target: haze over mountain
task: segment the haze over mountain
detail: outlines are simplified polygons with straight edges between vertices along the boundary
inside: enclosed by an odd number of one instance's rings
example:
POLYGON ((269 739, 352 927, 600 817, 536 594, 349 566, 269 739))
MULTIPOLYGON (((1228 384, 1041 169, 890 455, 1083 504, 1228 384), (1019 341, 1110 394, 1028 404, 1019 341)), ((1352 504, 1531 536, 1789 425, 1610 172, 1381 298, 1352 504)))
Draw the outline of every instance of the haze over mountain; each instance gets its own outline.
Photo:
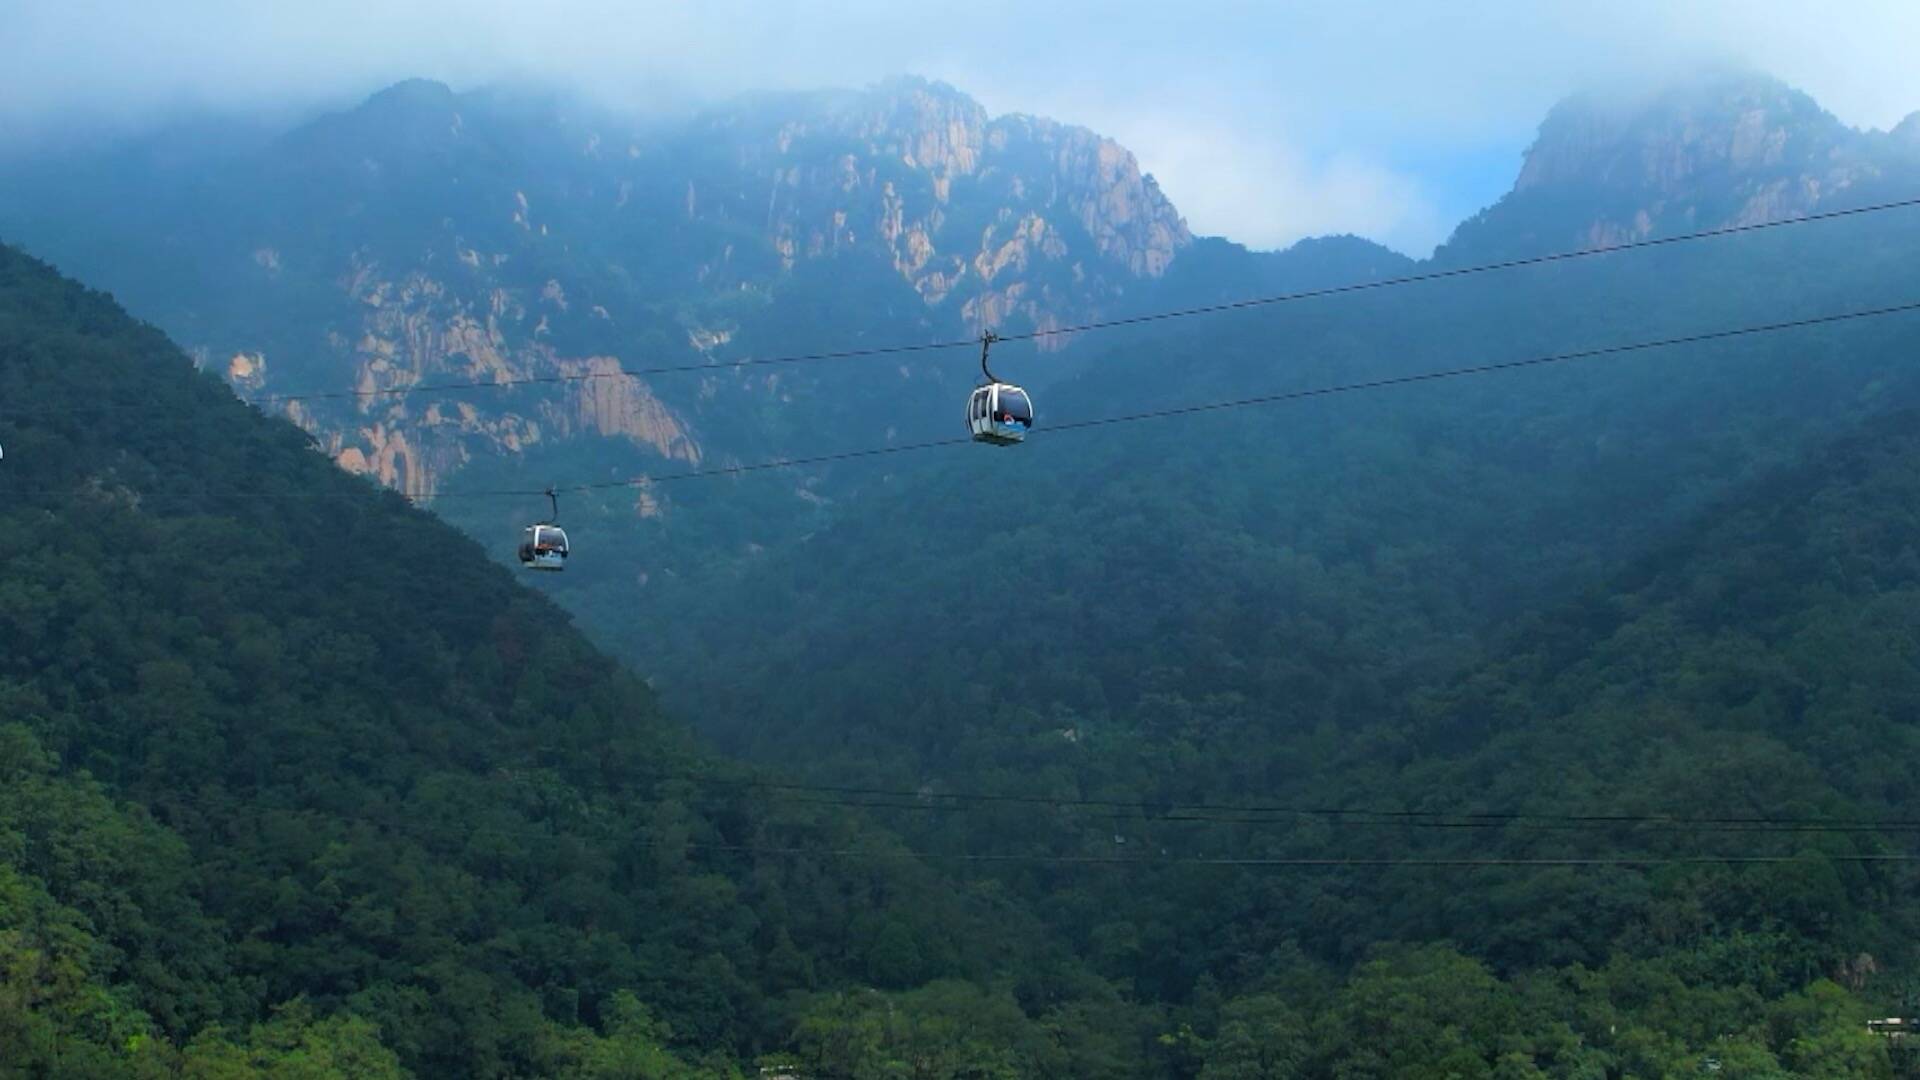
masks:
MULTIPOLYGON (((1191 239, 1183 223, 1124 149, 1087 131, 1027 117, 993 118, 951 88, 902 79, 864 94, 776 95, 661 131, 559 99, 485 91, 457 96, 439 83, 409 82, 205 169, 205 157, 180 170, 174 143, 130 169, 121 157, 29 175, 12 189, 10 230, 168 320, 174 333, 245 392, 269 395, 345 385, 378 395, 450 377, 487 382, 727 360, 892 334, 948 340, 989 329, 1048 327, 1111 313, 1136 284, 1160 278, 1191 239), (805 292, 831 284, 838 295, 823 309, 805 292), (870 290, 854 299, 849 270, 870 290)), ((343 464, 411 494, 432 494, 474 454, 519 453, 583 437, 619 440, 675 461, 758 448, 739 420, 808 374, 724 372, 655 386, 634 378, 595 379, 496 400, 472 396, 422 414, 402 397, 292 405, 343 464)), ((880 438, 903 417, 870 418, 858 433, 880 438)))
MULTIPOLYGON (((844 781, 892 773, 896 783, 1029 783, 1033 760, 1052 761, 1064 785, 1196 801, 1234 791, 1249 800, 1276 799, 1355 728, 1505 642, 1507 620, 1616 571, 1725 495, 1881 411, 1920 404, 1910 365, 1911 319, 1899 318, 1586 361, 1566 369, 1047 436, 1043 426, 1018 456, 963 454, 904 473, 804 541, 657 586, 660 619, 626 617, 594 596, 577 601, 592 621, 733 745, 775 761, 806 761, 844 781)), ((1920 287, 1909 253, 1919 222, 1903 211, 1519 273, 1435 283, 1207 321, 1112 348, 1040 398, 1062 422, 1322 387, 1912 302, 1920 287)), ((1436 263, 1439 268, 1768 218, 1920 191, 1920 167, 1888 137, 1852 134, 1779 83, 1752 80, 1683 86, 1622 117, 1570 102, 1547 121, 1514 193, 1465 226, 1436 263), (1574 169, 1575 157, 1646 167, 1574 169)), ((1349 254, 1345 244, 1310 245, 1265 259, 1199 244, 1167 276, 1170 291, 1214 249, 1209 275, 1349 254)))
MULTIPOLYGON (((1358 240, 1319 242, 1259 255, 1217 240, 1193 241, 1180 217, 1123 147, 1086 130, 1020 116, 993 118, 957 89, 904 79, 862 93, 767 94, 680 123, 648 123, 552 94, 407 83, 262 143, 211 132, 134 143, 107 153, 38 159, 0 176, 0 229, 128 301, 250 396, 321 394, 281 405, 346 467, 416 496, 489 487, 534 488, 912 442, 946 429, 978 367, 967 349, 823 363, 696 369, 803 354, 1037 331, 1103 318, 1406 273, 1412 263, 1358 240), (428 396, 403 393, 414 385, 508 381, 531 385, 428 396), (640 378, 621 371, 696 368, 640 378)), ((1905 127, 1884 135, 1846 129, 1804 95, 1757 75, 1690 79, 1630 104, 1574 98, 1549 115, 1507 198, 1464 225, 1433 263, 1438 267, 1786 217, 1910 191, 1917 150, 1905 127)), ((865 469, 804 472, 780 490, 756 486, 751 521, 710 530, 712 506, 679 515, 680 490, 646 486, 568 506, 595 523, 631 581, 711 558, 714 547, 782 543, 835 519, 825 502, 874 477, 865 469)), ((1088 335, 1001 346, 1001 367, 1043 387, 1078 370, 1113 339, 1088 335)), ((499 535, 536 508, 447 502, 440 507, 483 535, 499 535)), ((1202 386, 1211 367, 1176 345, 1183 381, 1202 386)), ((1292 335, 1292 312, 1237 317, 1292 335)), ((1264 386, 1252 370, 1221 388, 1264 386)))
POLYGON ((1503 192, 1540 116, 1558 99, 1584 84, 1631 91, 1707 64, 1769 70, 1812 93, 1850 125, 1889 130, 1920 101, 1920 81, 1905 47, 1920 31, 1920 14, 1902 0, 1854 0, 1841 15, 1797 0, 1620 0, 1609 5, 1503 0, 1434 8, 1384 0, 1279 6, 1222 0, 1187 5, 973 2, 960 7, 917 0, 852 0, 831 5, 720 0, 698 5, 555 0, 533 15, 510 0, 415 0, 405 5, 343 0, 323 8, 182 0, 162 10, 110 0, 15 5, 0 53, 0 148, 131 130, 210 110, 231 117, 285 117, 348 106, 378 87, 421 75, 462 87, 538 80, 581 88, 592 98, 667 114, 718 103, 744 92, 864 85, 912 71, 967 89, 994 113, 1027 112, 1070 119, 1122 141, 1157 177, 1197 231, 1273 249, 1312 235, 1355 232, 1411 254, 1426 255, 1459 221, 1503 192))
POLYGON ((945 343, 1846 209, 1920 196, 1915 124, 1862 132, 1774 78, 1723 71, 1563 102, 1546 115, 1508 190, 1421 263, 1354 236, 1259 252, 1193 231, 1125 147, 1087 128, 987 110, 950 85, 902 78, 861 91, 760 93, 682 119, 641 118, 564 94, 411 81, 267 137, 218 124, 9 162, 0 175, 0 234, 114 296, 177 339, 202 372, 106 302, 8 250, 0 290, 11 558, 0 564, 0 609, 23 648, 0 676, 18 798, 0 803, 1 948, 0 1038, 29 1039, 42 1069, 68 1044, 98 1072, 161 1075, 309 1046, 324 1068, 448 1075, 725 1075, 760 1064, 809 1076, 1437 1076, 1892 1075, 1897 1056, 1865 1026, 1917 971, 1909 797, 1914 745, 1914 313, 1897 313, 1289 404, 1095 426, 1099 419, 1920 303, 1920 210, 1897 209, 1653 249, 997 347, 995 368, 1035 389, 1040 425, 1020 448, 957 447, 628 487, 628 479, 951 438, 979 359, 972 347, 738 367, 803 354, 945 343), (577 555, 545 589, 683 717, 573 633, 559 609, 484 565, 545 502, 482 493, 608 483, 561 499, 577 555), (225 400, 215 377, 250 395, 339 392, 269 405, 297 428, 225 400), (482 549, 373 485, 421 497, 482 549), (34 538, 69 536, 51 567, 34 538))

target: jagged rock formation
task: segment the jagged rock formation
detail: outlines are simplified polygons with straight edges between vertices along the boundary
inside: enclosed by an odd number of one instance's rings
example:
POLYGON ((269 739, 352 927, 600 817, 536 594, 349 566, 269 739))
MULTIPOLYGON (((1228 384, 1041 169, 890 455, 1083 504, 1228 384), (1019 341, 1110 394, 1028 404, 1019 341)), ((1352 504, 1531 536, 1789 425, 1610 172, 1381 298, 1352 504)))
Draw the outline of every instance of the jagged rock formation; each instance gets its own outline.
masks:
POLYGON ((875 248, 931 309, 950 309, 974 332, 1022 321, 1041 327, 1096 314, 1138 280, 1160 277, 1192 239, 1187 226, 1128 150, 1088 130, 1028 116, 990 117, 976 102, 944 84, 900 78, 863 94, 798 95, 774 100, 754 134, 743 137, 733 110, 705 117, 698 126, 704 139, 731 144, 740 175, 717 177, 713 187, 689 180, 683 202, 688 220, 725 222, 739 205, 764 202, 763 231, 784 272, 817 260, 875 248))
MULTIPOLYGON (((1862 132, 1843 125, 1807 95, 1773 79, 1757 75, 1717 73, 1682 81, 1653 93, 1633 95, 1581 94, 1556 106, 1543 123, 1506 201, 1481 217, 1499 213, 1510 232, 1512 221, 1542 214, 1554 234, 1539 238, 1556 246, 1613 244, 1669 232, 1771 221, 1803 215, 1837 199, 1850 198, 1885 179, 1892 157, 1917 141, 1911 121, 1890 133, 1862 132), (1552 208, 1581 206, 1581 217, 1569 219, 1552 208)), ((1456 240, 1477 241, 1485 232, 1475 220, 1464 226, 1456 240)))
MULTIPOLYGON (((323 438, 343 467, 414 495, 433 495, 439 480, 466 462, 476 444, 515 454, 545 439, 591 435, 629 440, 671 460, 697 464, 701 454, 685 423, 638 378, 624 373, 618 356, 567 357, 543 340, 548 310, 568 311, 563 289, 551 279, 533 297, 498 282, 485 289, 460 288, 416 270, 396 282, 382 274, 377 264, 357 260, 343 287, 364 309, 351 344, 336 334, 330 343, 351 363, 357 399, 350 422, 329 424, 321 413, 296 417, 323 438), (529 378, 551 378, 559 389, 539 396, 536 403, 426 399, 417 404, 401 392, 424 382, 507 383, 529 378)), ((469 270, 479 270, 478 260, 462 260, 469 270)), ((262 363, 248 365, 249 372, 264 372, 262 363)))
POLYGON ((1527 155, 1514 187, 1517 192, 1555 184, 1582 184, 1623 191, 1673 193, 1728 176, 1764 176, 1800 168, 1837 168, 1841 183, 1854 163, 1844 151, 1854 135, 1804 94, 1771 80, 1752 78, 1727 82, 1689 83, 1641 100, 1617 101, 1589 93, 1562 103, 1551 112, 1527 155))
POLYGON ((983 330, 1003 325, 1018 312, 1040 324, 1065 313, 1081 314, 1124 288, 1125 279, 1160 277, 1191 238, 1184 222, 1127 149, 1090 131, 1030 116, 989 117, 978 104, 946 85, 902 78, 836 107, 806 108, 782 123, 770 145, 747 149, 750 160, 771 179, 767 225, 786 264, 852 249, 869 235, 885 246, 892 265, 930 305, 961 295, 964 317, 983 330), (858 149, 808 166, 794 163, 819 141, 851 142, 858 149), (1034 287, 1043 267, 1065 268, 1075 289, 1034 287))
MULTIPOLYGON (((949 412, 956 371, 914 358, 858 385, 809 368, 639 381, 620 371, 754 359, 778 352, 1059 326, 1120 313, 1173 291, 1194 300, 1255 291, 1248 281, 1181 282, 1175 264, 1200 260, 1184 222, 1127 150, 1088 130, 1029 116, 994 116, 951 86, 903 78, 867 90, 753 96, 688 117, 644 120, 521 89, 457 93, 435 82, 406 82, 249 152, 183 170, 179 148, 145 172, 116 158, 112 184, 80 184, 52 169, 37 187, 0 182, 0 225, 146 312, 246 393, 270 395, 357 386, 359 399, 306 401, 294 414, 344 464, 414 493, 432 493, 469 461, 573 445, 595 469, 785 454, 824 427, 868 443, 949 412), (419 404, 389 391, 439 382, 517 383, 513 390, 419 404), (85 222, 85 238, 44 231, 59 220, 85 222)), ((1795 215, 1843 201, 1910 194, 1885 189, 1920 156, 1920 117, 1884 134, 1849 130, 1803 95, 1769 78, 1719 74, 1630 99, 1584 94, 1551 112, 1506 199, 1461 227, 1440 261, 1545 251, 1795 215)))
MULTIPOLYGON (((1016 326, 1047 327, 1106 314, 1137 284, 1159 278, 1192 240, 1183 221, 1126 149, 1087 130, 1027 116, 994 117, 953 87, 905 78, 864 91, 756 96, 669 123, 639 120, 534 91, 459 92, 419 79, 399 84, 200 174, 117 176, 157 208, 114 239, 134 256, 87 272, 139 305, 144 291, 166 327, 246 394, 267 397, 352 386, 358 398, 308 400, 288 409, 343 466, 415 495, 432 494, 474 456, 609 440, 679 464, 736 453, 765 426, 760 410, 807 392, 791 378, 674 380, 658 388, 621 371, 742 358, 791 345, 784 322, 744 336, 741 329, 795 288, 833 289, 851 266, 887 276, 918 309, 894 314, 897 331, 951 336, 1016 326), (404 389, 446 383, 520 383, 511 391, 414 401, 404 389), (208 306, 174 292, 174 281, 244 300, 208 306)), ((864 304, 877 286, 866 276, 855 292, 864 304)))
POLYGON ((1902 155, 1909 161, 1920 159, 1920 111, 1908 115, 1888 133, 1886 141, 1895 153, 1902 155))

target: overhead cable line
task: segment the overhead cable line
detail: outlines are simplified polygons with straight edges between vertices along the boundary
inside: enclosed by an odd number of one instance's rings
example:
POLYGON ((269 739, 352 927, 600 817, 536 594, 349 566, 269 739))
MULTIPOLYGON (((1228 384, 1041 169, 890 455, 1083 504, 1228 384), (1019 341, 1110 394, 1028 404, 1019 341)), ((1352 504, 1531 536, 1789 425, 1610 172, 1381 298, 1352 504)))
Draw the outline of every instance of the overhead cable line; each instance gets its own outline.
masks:
POLYGON ((1810 214, 1799 217, 1734 225, 1679 234, 1453 268, 1227 302, 999 336, 1004 341, 1040 339, 1279 304, 1431 282, 1480 274, 1571 261, 1590 257, 1687 243, 1801 224, 1821 222, 1905 208, 1920 207, 1920 197, 1810 214))
POLYGON ((1415 809, 1381 809, 1293 804, 1230 803, 1150 799, 1091 798, 1024 793, 909 789, 765 779, 720 777, 707 774, 631 772, 624 774, 629 780, 662 783, 683 782, 706 786, 842 797, 838 799, 787 799, 792 802, 850 807, 951 809, 964 804, 1001 804, 1028 807, 1140 812, 1148 822, 1179 820, 1260 823, 1288 816, 1351 819, 1365 823, 1438 822, 1460 827, 1493 827, 1517 823, 1556 823, 1582 825, 1654 825, 1680 828, 1728 827, 1732 830, 1766 827, 1782 831, 1891 832, 1920 831, 1920 819, 1886 819, 1828 816, 1787 816, 1685 815, 1650 813, 1589 813, 1415 809), (861 801, 874 799, 905 800, 890 802, 861 801))
POLYGON ((1838 863, 1920 863, 1920 855, 1897 853, 1875 854, 1612 856, 1586 857, 1214 857, 1063 855, 1012 853, 954 853, 734 845, 707 845, 708 850, 731 850, 762 854, 777 854, 860 859, 901 859, 917 861, 1017 863, 1056 865, 1201 866, 1236 868, 1390 868, 1401 867, 1468 868, 1515 867, 1624 868, 1692 865, 1769 865, 1823 861, 1838 863))
MULTIPOLYGON (((1558 353, 1211 402, 1059 423, 1035 429, 1028 438, 1156 419, 1245 408, 1553 365, 1661 349, 1716 342, 1919 312, 1920 301, 1853 311, 1558 353)), ((970 437, 957 437, 668 473, 644 474, 616 480, 532 488, 471 489, 403 496, 415 502, 465 498, 544 498, 550 491, 566 494, 644 487, 657 483, 733 477, 759 472, 820 465, 969 444, 970 437)), ((187 498, 286 499, 360 499, 369 493, 355 490, 326 491, 292 490, 284 491, 206 491, 187 498)), ((13 492, 13 497, 64 497, 64 492, 13 492)), ((161 492, 142 496, 165 501, 169 493, 161 492)))
MULTIPOLYGON (((1589 815, 1477 814, 1469 812, 1386 812, 1316 808, 1239 808, 1204 811, 1165 809, 1139 802, 1128 804, 1134 812, 1081 806, 1068 802, 1048 802, 1051 807, 1076 811, 1075 817, 1149 825, 1172 824, 1212 824, 1262 826, 1298 826, 1303 819, 1323 818, 1332 826, 1435 830, 1496 830, 1506 832, 1601 833, 1630 830, 1641 833, 1702 835, 1785 834, 1892 834, 1920 832, 1920 822, 1882 822, 1867 820, 1699 819, 1658 815, 1589 815)), ((895 810, 920 813, 965 813, 983 808, 979 802, 941 801, 938 795, 919 802, 818 798, 782 794, 775 796, 785 803, 865 810, 895 810)))
MULTIPOLYGON (((1920 863, 1920 854, 1899 852, 1764 854, 1699 853, 1667 855, 1549 856, 1259 856, 1196 857, 1160 855, 1078 855, 917 851, 912 850, 626 839, 617 842, 633 847, 828 857, 936 861, 1064 864, 1189 865, 1235 867, 1342 867, 1641 866, 1790 863, 1813 858, 1838 863, 1920 863)), ((1288 806, 1286 813, 1363 814, 1402 818, 1445 816, 1484 820, 1474 827, 1490 827, 1517 820, 1648 822, 1690 826, 1714 822, 1785 824, 1824 822, 1837 827, 1830 831, 1867 832, 1879 825, 1917 825, 1828 818, 1707 818, 1654 815, 1483 814, 1430 811, 1306 810, 1288 806)), ((334 818, 340 825, 394 832, 453 835, 470 841, 490 836, 519 835, 546 841, 566 838, 589 843, 589 832, 607 819, 581 821, 569 834, 550 827, 538 830, 484 824, 453 826, 411 816, 404 818, 334 818)), ((230 791, 224 799, 208 791, 162 793, 133 801, 152 810, 165 810, 181 804, 296 815, 333 813, 320 807, 260 805, 230 791)), ((1120 800, 1059 799, 1040 796, 968 794, 968 798, 1021 803, 1076 804, 1117 807, 1141 806, 1120 800)), ((754 780, 725 780, 726 786, 839 790, 855 789, 754 780)), ((1817 832, 1822 829, 1718 829, 1688 827, 1674 832, 1817 832)), ((814 827, 820 822, 769 822, 773 828, 814 827)), ((669 779, 709 783, 720 778, 680 774, 669 779)), ((1132 842, 1143 848, 1160 846, 1154 840, 1139 838, 1132 842)), ((1375 819, 1362 824, 1385 825, 1408 823, 1375 819)), ((827 806, 861 805, 820 800, 827 806)))
MULTIPOLYGON (((1164 418, 1266 405, 1573 362, 1644 351, 1715 342, 1910 313, 1920 310, 1920 301, 1868 309, 1622 344, 1290 391, 1054 424, 1032 430, 1030 437, 1164 418)), ((646 486, 656 483, 734 476, 760 471, 817 465, 970 443, 966 436, 922 442, 673 473, 649 474, 618 480, 586 483, 554 488, 564 494, 646 486)), ((458 490, 416 497, 424 502, 448 498, 525 497, 545 494, 545 489, 458 490)))
MULTIPOLYGON (((1482 274, 1564 262, 1919 207, 1919 197, 1807 214, 1803 216, 1727 226, 1672 235, 1416 273, 1065 326, 998 335, 1000 341, 1037 340, 1434 282, 1482 274)), ((244 403, 266 407, 309 401, 378 398, 562 384, 606 379, 800 364, 979 347, 978 338, 811 352, 727 361, 714 361, 567 374, 450 381, 391 387, 238 396, 244 403)), ((153 408, 148 402, 90 404, 85 411, 153 408)), ((17 417, 37 415, 30 412, 9 414, 17 417)))
MULTIPOLYGON (((1806 224, 1812 224, 1920 206, 1920 197, 1812 213, 1797 217, 1719 227, 1685 233, 1417 273, 1060 327, 998 335, 1000 341, 1035 340, 1392 288, 1694 242, 1806 224)), ((604 372, 423 384, 416 386, 260 396, 241 399, 253 404, 270 405, 296 401, 389 396, 587 381, 597 379, 787 365, 978 347, 978 338, 830 351, 706 363, 669 365, 604 372)))
MULTIPOLYGON (((941 852, 882 847, 873 848, 792 844, 630 839, 614 840, 616 845, 639 849, 862 860, 1072 866, 1339 869, 1443 868, 1474 869, 1506 867, 1623 868, 1764 865, 1822 862, 1841 864, 1909 864, 1920 862, 1920 854, 1897 852, 1859 853, 1616 855, 1594 856, 1246 856, 1110 855, 1006 852, 941 852)), ((361 828, 402 834, 448 836, 472 842, 492 837, 513 837, 550 843, 559 839, 595 843, 589 826, 568 832, 488 825, 452 825, 417 819, 331 818, 346 830, 361 828)), ((252 807, 259 812, 303 815, 327 813, 314 807, 252 807)), ((141 804, 165 809, 171 799, 141 804)))
MULTIPOLYGON (((1147 825, 1170 823, 1249 825, 1288 825, 1319 817, 1334 825, 1441 830, 1509 830, 1517 832, 1608 832, 1618 830, 1681 834, 1904 834, 1920 832, 1920 820, 1824 816, 1706 816, 1651 813, 1589 813, 1407 809, 1396 810, 1292 804, 1228 803, 1146 799, 1089 798, 1001 792, 937 791, 752 778, 733 778, 686 772, 617 771, 614 778, 625 782, 598 785, 609 794, 641 794, 639 784, 687 783, 724 789, 770 791, 782 804, 862 810, 901 810, 921 812, 965 812, 996 805, 1080 811, 1083 818, 1147 825)), ((482 775, 521 786, 532 786, 530 772, 556 770, 553 766, 508 767, 482 775)), ((603 767, 585 770, 606 777, 603 767)))
POLYGON ((417 384, 413 386, 241 397, 242 401, 256 405, 276 405, 281 403, 332 399, 380 397, 472 390, 501 389, 531 385, 560 384, 604 379, 798 364, 812 362, 978 347, 977 339, 959 340, 724 361, 670 365, 546 376, 511 377, 504 379, 417 384))
MULTIPOLYGON (((1144 867, 1296 868, 1313 869, 1422 867, 1467 869, 1505 867, 1642 868, 1697 865, 1773 865, 1813 862, 1844 864, 1909 864, 1920 862, 1920 854, 1904 852, 1803 852, 1791 854, 1750 854, 1712 853, 1576 856, 1415 856, 1327 855, 1301 856, 1200 856, 1161 854, 1073 854, 1030 852, 946 852, 887 847, 855 847, 802 844, 643 839, 631 836, 613 840, 613 845, 646 850, 667 850, 885 861, 1144 867)), ((605 842, 594 836, 594 826, 608 823, 585 821, 565 829, 445 823, 417 818, 342 818, 316 807, 264 806, 235 802, 232 809, 252 811, 256 815, 320 815, 347 831, 362 829, 416 836, 446 836, 471 843, 493 837, 512 837, 547 843, 568 839, 584 844, 605 842)), ((215 807, 218 800, 183 792, 138 803, 151 811, 164 811, 180 802, 215 807)), ((1159 846, 1147 839, 1133 844, 1140 849, 1159 846)))

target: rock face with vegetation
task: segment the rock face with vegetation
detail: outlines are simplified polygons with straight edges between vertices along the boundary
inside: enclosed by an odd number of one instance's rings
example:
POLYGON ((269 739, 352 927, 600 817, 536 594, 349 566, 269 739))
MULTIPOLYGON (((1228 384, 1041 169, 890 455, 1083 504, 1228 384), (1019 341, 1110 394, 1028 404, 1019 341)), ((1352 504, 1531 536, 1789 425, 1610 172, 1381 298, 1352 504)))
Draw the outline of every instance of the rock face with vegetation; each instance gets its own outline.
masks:
MULTIPOLYGON (((1782 220, 1854 200, 1861 190, 1886 190, 1887 180, 1911 176, 1920 159, 1902 127, 1890 133, 1859 131, 1845 126, 1807 95, 1768 77, 1720 73, 1693 77, 1650 89, 1582 94, 1560 104, 1546 118, 1503 207, 1512 217, 1552 216, 1552 226, 1536 235, 1539 242, 1556 248, 1611 244, 1681 231, 1782 220)), ((1493 228, 1478 232, 1470 223, 1460 238, 1483 241, 1493 228)))
POLYGON ((557 445, 584 461, 606 440, 631 444, 645 460, 687 463, 749 448, 738 427, 790 391, 776 379, 679 379, 664 387, 618 371, 766 354, 786 327, 777 305, 790 277, 827 279, 855 260, 888 278, 900 333, 947 336, 1081 321, 1113 310, 1135 283, 1161 277, 1191 239, 1180 218, 1126 149, 1083 129, 1025 116, 992 118, 974 101, 942 84, 902 79, 859 93, 773 95, 670 121, 607 113, 559 96, 494 90, 457 94, 437 82, 407 82, 258 145, 203 150, 210 172, 181 176, 99 163, 77 187, 71 174, 15 177, 28 204, 59 198, 94 220, 87 236, 56 238, 59 216, 6 220, 8 230, 154 313, 205 363, 255 397, 348 386, 364 395, 280 405, 345 467, 413 495, 433 494, 477 455, 516 455, 557 445), (418 408, 400 392, 423 384, 561 379, 557 384, 418 408), (173 292, 182 273, 228 297, 211 303, 173 292))

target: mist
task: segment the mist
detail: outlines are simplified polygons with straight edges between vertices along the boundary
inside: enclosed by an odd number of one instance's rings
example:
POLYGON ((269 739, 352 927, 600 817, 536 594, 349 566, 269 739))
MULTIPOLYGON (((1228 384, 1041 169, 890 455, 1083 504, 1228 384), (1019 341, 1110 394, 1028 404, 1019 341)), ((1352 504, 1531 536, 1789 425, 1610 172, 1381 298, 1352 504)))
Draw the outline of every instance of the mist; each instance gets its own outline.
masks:
POLYGON ((1385 2, 1133 4, 979 2, 623 3, 589 0, 535 6, 498 0, 425 0, 400 6, 354 0, 299 7, 217 0, 158 5, 102 0, 27 2, 0 3, 0 146, 29 146, 53 138, 132 131, 214 113, 270 126, 345 105, 403 77, 432 77, 462 89, 513 79, 564 84, 621 109, 685 111, 748 90, 856 86, 904 72, 946 80, 994 111, 1034 113, 1089 126, 1129 146, 1198 231, 1271 248, 1314 234, 1353 232, 1423 255, 1458 221, 1503 193, 1540 118, 1558 97, 1593 83, 1636 84, 1705 63, 1750 66, 1788 79, 1854 126, 1888 127, 1920 105, 1920 72, 1909 63, 1909 42, 1920 38, 1920 9, 1878 0, 1843 9, 1797 3, 1535 3, 1495 0, 1462 10, 1385 2))

